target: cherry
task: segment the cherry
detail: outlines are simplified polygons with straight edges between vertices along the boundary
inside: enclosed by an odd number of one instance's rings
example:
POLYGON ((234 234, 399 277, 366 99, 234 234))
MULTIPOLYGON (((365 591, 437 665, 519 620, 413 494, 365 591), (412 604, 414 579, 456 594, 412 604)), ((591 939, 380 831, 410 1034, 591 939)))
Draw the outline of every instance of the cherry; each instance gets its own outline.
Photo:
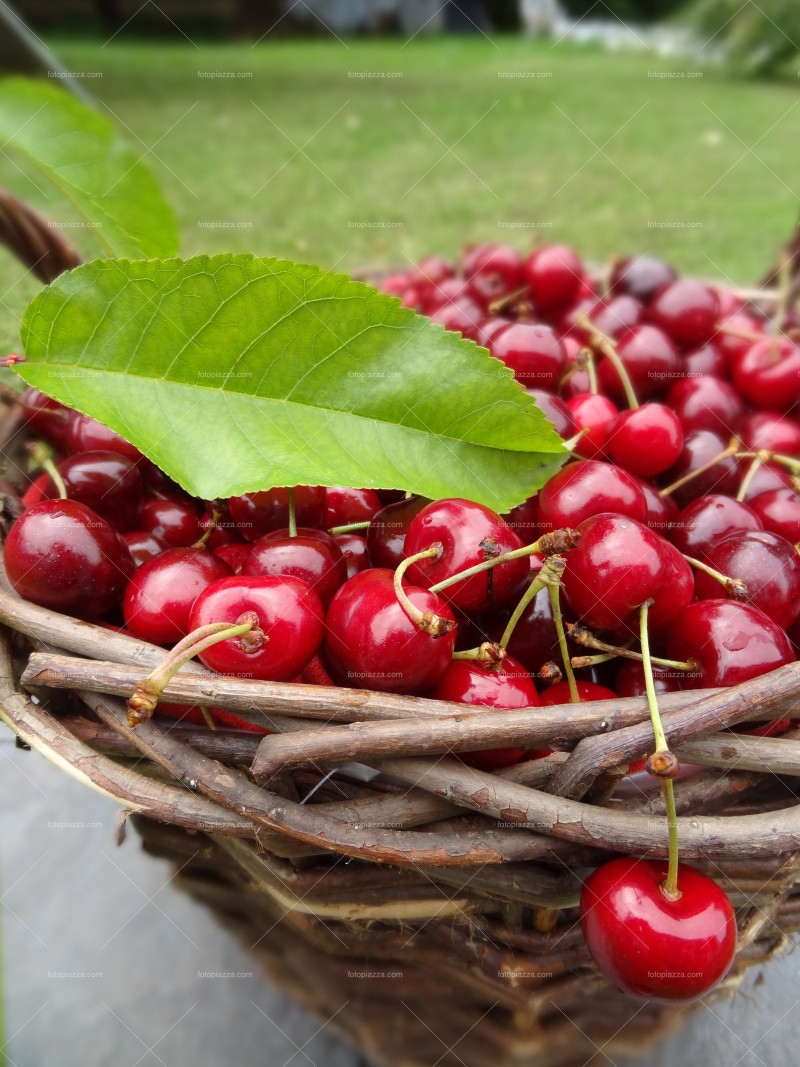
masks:
POLYGON ((455 272, 453 265, 442 258, 437 256, 429 256, 422 260, 418 265, 408 276, 404 276, 404 284, 417 284, 424 281, 439 283, 454 276, 455 272))
POLYGON ((602 395, 587 393, 567 399, 567 406, 574 419, 576 431, 585 431, 576 444, 575 451, 588 459, 599 458, 605 454, 609 422, 619 413, 616 405, 608 398, 602 395))
POLYGON ((576 298, 583 281, 583 266, 580 259, 573 249, 563 244, 544 245, 534 250, 525 261, 523 267, 525 277, 537 306, 546 311, 565 306, 576 298))
MULTIPOLYGON (((769 491, 787 489, 791 492, 795 492, 792 480, 788 473, 783 467, 771 462, 766 462, 760 464, 752 475, 748 477, 743 499, 749 504, 756 496, 769 491)), ((742 459, 740 466, 740 481, 748 475, 752 459, 742 459)))
POLYGON ((615 512, 644 522, 647 516, 647 502, 636 479, 616 466, 596 460, 584 460, 570 463, 550 478, 538 495, 538 520, 542 529, 546 531, 578 526, 583 520, 602 512, 615 512))
MULTIPOLYGON (((410 566, 408 572, 409 581, 427 588, 452 577, 459 572, 507 552, 522 548, 523 543, 515 532, 496 514, 482 505, 458 498, 452 498, 429 503, 410 523, 403 550, 408 558, 438 542, 443 546, 440 555, 434 558, 420 560, 410 566)), ((502 605, 514 598, 531 567, 527 558, 518 558, 468 578, 449 587, 444 594, 451 604, 465 611, 481 611, 492 605, 502 605)))
POLYGON ((643 323, 645 318, 645 309, 641 301, 628 294, 621 294, 608 299, 598 301, 588 309, 589 316, 595 326, 602 332, 616 339, 632 328, 643 323))
POLYGON ((744 406, 736 390, 725 381, 709 376, 685 378, 671 388, 666 401, 680 420, 685 432, 697 430, 709 430, 726 439, 738 431, 744 416, 744 406))
POLYGON ((536 540, 541 532, 538 509, 538 492, 502 516, 511 528, 517 533, 524 543, 531 543, 536 540))
MULTIPOLYGON (((630 330, 619 339, 616 346, 617 353, 628 374, 634 391, 640 402, 666 390, 672 382, 681 377, 683 373, 678 355, 674 345, 666 333, 652 325, 644 324, 630 330)), ((626 399, 625 391, 617 370, 605 355, 598 363, 598 377, 602 390, 615 401, 623 403, 626 399)))
POLYGON ((616 416, 609 425, 606 450, 611 460, 630 473, 643 478, 651 478, 669 468, 678 460, 683 444, 683 430, 677 416, 666 405, 650 402, 632 410, 625 411, 616 416))
MULTIPOLYGON (((57 469, 64 483, 68 498, 84 504, 96 512, 123 533, 137 528, 142 497, 142 480, 134 462, 118 453, 110 451, 95 451, 76 454, 58 464, 57 469)), ((47 496, 54 497, 57 493, 55 485, 50 479, 47 486, 47 496)))
POLYGON ((692 867, 681 865, 678 869, 679 900, 669 899, 661 887, 667 875, 667 863, 627 857, 609 861, 595 870, 584 883, 581 895, 581 927, 590 954, 611 985, 629 995, 666 1001, 692 1001, 704 995, 725 977, 735 957, 737 933, 734 911, 726 894, 716 883, 692 867))
POLYGON ((664 331, 679 345, 692 346, 703 344, 713 335, 720 310, 720 302, 717 293, 707 285, 692 279, 677 279, 664 287, 655 294, 648 307, 650 321, 664 331))
POLYGON ((251 550, 251 545, 248 543, 232 542, 227 542, 212 549, 213 554, 224 561, 229 567, 233 573, 238 574, 242 571, 251 550))
POLYGON ((680 456, 672 468, 659 479, 669 485, 691 474, 691 478, 672 492, 676 502, 682 506, 699 496, 711 494, 732 494, 736 492, 739 480, 737 461, 730 455, 718 460, 701 473, 694 473, 724 451, 725 445, 720 437, 711 431, 699 430, 686 433, 680 456))
POLYGON ((128 582, 123 602, 123 613, 127 629, 134 635, 157 644, 172 644, 182 639, 190 631, 189 616, 194 602, 202 591, 215 581, 231 575, 231 570, 221 558, 205 549, 185 548, 171 548, 141 564, 128 582))
POLYGON ((139 520, 141 528, 150 532, 159 540, 169 547, 186 547, 197 542, 203 534, 198 508, 187 500, 150 497, 144 500, 141 506, 139 520))
POLYGON ((714 340, 683 352, 682 360, 683 370, 688 378, 707 376, 722 378, 727 372, 728 361, 725 353, 714 340))
POLYGON ((367 530, 367 550, 369 561, 373 567, 385 567, 393 570, 405 559, 404 547, 407 530, 415 517, 430 501, 423 497, 413 496, 387 505, 374 515, 367 530))
POLYGON ((71 453, 80 453, 101 450, 113 451, 134 461, 141 461, 145 458, 136 447, 119 435, 101 423, 83 414, 76 412, 68 425, 65 443, 66 450, 71 453))
POLYGON ((242 543, 242 539, 237 525, 232 519, 228 508, 223 502, 217 501, 206 505, 206 509, 200 519, 201 536, 208 535, 204 542, 205 546, 212 550, 229 543, 242 543))
POLYGON ((800 347, 785 337, 769 337, 754 343, 733 362, 733 382, 740 395, 754 407, 768 410, 787 411, 800 401, 800 347))
POLYGON ((28 426, 43 436, 60 450, 66 449, 68 431, 76 412, 38 390, 32 387, 27 387, 20 397, 24 418, 28 426))
POLYGON ((409 286, 409 275, 397 272, 388 274, 381 279, 377 286, 380 291, 392 296, 402 297, 409 286))
POLYGON ((122 536, 92 509, 76 501, 64 500, 46 500, 25 511, 12 526, 5 543, 4 558, 9 581, 20 596, 43 607, 81 617, 92 617, 102 614, 118 601, 133 570, 134 565, 122 536))
POLYGON ((506 328, 511 324, 512 320, 504 316, 494 316, 482 319, 478 328, 476 340, 479 345, 484 348, 490 349, 492 340, 497 334, 506 328))
MULTIPOLYGON (((287 488, 275 488, 232 497, 229 502, 231 516, 246 540, 251 542, 274 530, 287 528, 289 524, 289 501, 287 488)), ((319 527, 323 524, 326 502, 326 491, 324 487, 298 486, 294 488, 294 504, 297 525, 307 527, 319 527)))
MULTIPOLYGON (((743 600, 759 608, 785 630, 794 622, 800 612, 800 556, 792 543, 777 533, 753 530, 729 534, 706 551, 705 562, 728 577, 741 579, 747 588, 743 600)), ((716 599, 723 595, 720 583, 708 574, 699 571, 694 577, 697 599, 716 599)))
MULTIPOLYGON (((409 617, 397 599, 393 584, 393 571, 382 568, 372 568, 359 573, 345 583, 334 596, 326 617, 325 655, 331 674, 339 684, 381 691, 416 694, 424 693, 437 684, 449 667, 455 643, 455 631, 435 638, 418 627, 409 617)), ((403 584, 404 591, 417 609, 454 621, 453 613, 442 598, 416 586, 403 584)))
POLYGON ((347 578, 351 578, 357 573, 368 568, 370 565, 367 553, 367 544, 364 538, 355 534, 341 534, 335 536, 334 540, 339 547, 346 564, 347 578))
POLYGON ((644 522, 648 527, 666 536, 672 524, 678 516, 679 510, 677 503, 669 496, 661 496, 654 486, 649 481, 637 479, 640 488, 644 494, 647 506, 647 515, 644 522))
POLYGON ((739 432, 739 436, 745 449, 753 451, 765 450, 794 457, 800 456, 800 423, 778 412, 766 411, 752 411, 743 418, 739 432))
POLYGON ((735 360, 744 354, 753 344, 752 335, 760 335, 764 333, 764 322, 746 311, 740 309, 727 314, 722 312, 718 322, 719 332, 714 335, 713 342, 723 355, 726 361, 727 366, 731 366, 735 360))
MULTIPOLYGON (((733 533, 762 530, 761 520, 751 507, 728 496, 720 494, 711 494, 692 501, 675 518, 669 532, 669 539, 680 552, 691 557, 703 559, 708 551, 722 539, 733 533)), ((718 587, 717 596, 721 595, 718 587)))
POLYGON ((347 565, 341 550, 332 536, 323 531, 299 527, 296 536, 291 536, 288 530, 272 532, 263 536, 253 543, 241 571, 244 576, 291 575, 303 581, 315 590, 325 608, 329 606, 331 600, 337 589, 347 580, 347 565))
POLYGON ((749 506, 762 522, 765 529, 781 535, 794 544, 800 541, 800 496, 789 488, 779 488, 760 493, 749 500, 749 506))
POLYGON ((324 627, 324 612, 318 596, 305 582, 291 576, 235 576, 218 579, 200 593, 193 605, 189 620, 190 631, 211 623, 228 621, 232 624, 252 620, 256 627, 251 633, 216 643, 198 655, 204 665, 217 672, 273 681, 284 681, 294 678, 312 658, 321 645, 324 627))
POLYGON ((322 525, 326 529, 368 521, 381 509, 382 505, 377 493, 371 489, 359 489, 340 487, 327 487, 325 491, 326 506, 322 525))
POLYGON ((166 546, 147 531, 135 530, 123 534, 123 538, 127 546, 133 562, 137 567, 165 551, 166 546))
POLYGON ((623 291, 635 297, 643 303, 648 303, 658 291, 677 279, 677 275, 673 268, 662 260, 650 256, 641 255, 617 260, 610 275, 610 285, 612 292, 623 291))
POLYGON ((723 599, 694 601, 676 618, 666 634, 665 645, 668 658, 685 661, 694 660, 697 669, 686 674, 682 684, 685 689, 733 686, 776 669, 794 660, 793 650, 785 631, 757 608, 751 605, 723 599))
POLYGON ((469 282, 458 278, 452 277, 436 281, 423 281, 417 282, 415 287, 419 293, 423 311, 429 315, 433 312, 463 297, 473 300, 476 295, 469 282))
MULTIPOLYGON (((453 660, 445 673, 430 694, 433 698, 472 705, 482 705, 506 709, 534 707, 539 705, 539 697, 531 675, 520 663, 507 655, 499 664, 492 666, 468 660, 453 660)), ((524 750, 510 747, 464 753, 459 757, 471 766, 488 771, 518 763, 524 757, 524 750)))
POLYGON ((551 392, 543 389, 526 388, 527 393, 533 397, 537 405, 562 439, 568 440, 576 434, 577 428, 572 414, 566 403, 551 392))
POLYGON ((656 631, 671 622, 684 610, 692 598, 694 583, 691 569, 678 551, 665 539, 635 520, 615 514, 599 514, 584 521, 578 528, 581 537, 578 545, 570 550, 563 576, 563 589, 567 604, 588 627, 623 633, 627 627, 637 623, 638 607, 650 598, 654 601, 649 611, 650 631, 656 631))
POLYGON ((462 296, 442 304, 429 314, 431 320, 442 325, 448 330, 459 332, 465 337, 477 342, 479 323, 485 316, 483 308, 472 298, 468 296, 462 296))
MULTIPOLYGON (((577 679, 576 683, 578 694, 582 701, 596 701, 616 698, 617 694, 611 689, 593 682, 577 679)), ((540 706, 555 706, 572 702, 568 681, 561 681, 547 688, 540 695, 540 706)))
MULTIPOLYGON (((615 689, 618 696, 623 697, 645 696, 647 691, 643 663, 633 660, 624 660, 618 670, 615 677, 615 689)), ((652 665, 652 673, 654 686, 656 693, 664 693, 678 691, 681 687, 681 677, 684 672, 669 667, 652 665)))
POLYGON ((474 251, 465 261, 463 266, 465 278, 469 281, 473 290, 487 304, 500 297, 519 289, 523 282, 523 266, 518 252, 509 245, 490 245, 474 251))
POLYGON ((515 379, 527 387, 542 389, 556 389, 567 365, 567 355, 562 343, 550 326, 521 322, 512 324, 494 335, 490 344, 490 353, 501 361, 513 372, 515 379))

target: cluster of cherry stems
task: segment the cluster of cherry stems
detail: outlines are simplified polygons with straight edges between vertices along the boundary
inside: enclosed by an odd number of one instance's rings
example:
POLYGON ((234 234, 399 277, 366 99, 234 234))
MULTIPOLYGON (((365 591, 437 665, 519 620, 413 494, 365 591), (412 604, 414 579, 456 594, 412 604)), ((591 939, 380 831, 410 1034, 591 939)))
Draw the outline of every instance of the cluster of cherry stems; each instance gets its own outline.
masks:
MULTIPOLYGON (((679 861, 672 779, 680 770, 667 745, 657 708, 657 692, 734 685, 793 661, 800 636, 800 501, 794 477, 800 466, 800 425, 789 414, 800 401, 800 320, 782 299, 769 318, 730 291, 678 276, 666 263, 648 256, 616 261, 602 284, 589 277, 574 250, 560 244, 539 247, 525 259, 508 246, 482 245, 467 250, 457 267, 435 257, 382 285, 409 306, 489 349, 536 400, 573 452, 573 459, 534 496, 503 517, 467 499, 430 501, 398 491, 305 486, 256 492, 202 505, 188 496, 127 442, 104 426, 31 388, 20 398, 27 423, 44 441, 30 450, 43 472, 31 482, 5 546, 5 566, 16 592, 39 605, 88 619, 170 648, 165 660, 128 701, 132 725, 154 713, 241 729, 259 729, 220 709, 190 708, 158 700, 173 673, 194 655, 213 671, 262 679, 360 687, 498 708, 523 708, 646 694, 654 725, 655 751, 636 767, 660 778, 668 814, 670 863, 624 858, 601 865, 583 884, 581 920, 589 950, 610 981, 628 994, 668 1000, 695 999, 723 979, 735 953, 736 925, 730 901, 713 880, 679 861), (561 595, 575 623, 562 620, 561 595)), ((462 760, 484 771, 548 754, 544 751, 505 748, 464 754, 462 760)), ((759 732, 786 729, 782 720, 759 732)))

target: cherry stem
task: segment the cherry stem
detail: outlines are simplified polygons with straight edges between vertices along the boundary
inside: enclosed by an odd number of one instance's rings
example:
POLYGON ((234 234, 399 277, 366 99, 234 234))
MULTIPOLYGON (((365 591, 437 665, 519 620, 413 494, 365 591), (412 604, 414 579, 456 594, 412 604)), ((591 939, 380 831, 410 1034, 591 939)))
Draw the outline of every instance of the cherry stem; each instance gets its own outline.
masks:
POLYGON ((718 323, 715 327, 715 332, 755 342, 764 340, 764 335, 748 331, 741 330, 718 323))
MULTIPOLYGON (((454 621, 446 619, 432 612, 423 612, 412 603, 402 587, 402 579, 408 567, 420 560, 440 557, 444 548, 440 542, 436 542, 430 547, 403 560, 395 570, 393 582, 395 593, 398 601, 410 620, 420 629, 434 637, 442 636, 452 631, 456 625, 454 621)), ((430 591, 436 591, 433 586, 430 591)))
POLYGON ((580 696, 572 667, 560 605, 560 578, 566 564, 566 558, 559 556, 555 556, 546 560, 539 577, 547 586, 561 654, 570 694, 570 699, 572 703, 582 702, 580 696), (543 573, 549 564, 554 564, 553 577, 543 573))
POLYGON ((577 323, 589 332, 591 342, 609 361, 617 372, 625 392, 630 410, 638 410, 639 404, 627 370, 617 352, 615 343, 612 338, 597 327, 585 312, 581 312, 577 317, 577 323))
MULTIPOLYGON (((615 656, 643 662, 643 654, 621 646, 615 646, 598 638, 582 624, 573 624, 567 623, 567 628, 569 635, 574 642, 585 647, 597 649, 598 651, 610 653, 615 656)), ((650 656, 650 662, 656 665, 684 671, 692 671, 698 669, 695 660, 679 661, 650 656)))
POLYGON ((583 366, 587 373, 589 381, 589 392, 595 396, 599 391, 596 367, 592 350, 588 348, 584 348, 579 351, 577 361, 583 362, 583 366))
MULTIPOLYGON (((648 610, 653 601, 649 600, 640 606, 640 633, 647 700, 652 722, 656 745, 655 755, 671 756, 659 712, 653 676, 652 663, 649 650, 648 617, 648 610)), ((661 783, 668 817, 669 853, 668 872, 662 890, 667 898, 671 900, 678 899, 679 895, 677 880, 679 858, 677 824, 672 778, 664 778, 661 783)))
POLYGON ((197 548, 202 548, 206 547, 208 540, 225 512, 225 506, 221 502, 214 500, 211 506, 211 513, 208 527, 203 534, 192 547, 197 548))
POLYGON ((742 480, 735 499, 739 502, 744 502, 745 497, 750 484, 754 476, 763 464, 763 462, 759 456, 755 456, 750 465, 742 480))
POLYGON ((589 428, 584 428, 577 433, 571 438, 563 442, 565 450, 574 453, 580 440, 589 432, 589 428))
POLYGON ((187 662, 206 649, 219 642, 253 632, 253 637, 260 637, 259 645, 270 639, 259 628, 253 618, 233 625, 227 622, 212 623, 196 629, 175 645, 162 661, 136 688, 127 705, 129 710, 128 725, 132 728, 151 717, 164 690, 177 671, 187 662))
POLYGON ((600 654, 593 656, 571 656, 571 663, 573 668, 577 669, 599 665, 612 660, 618 658, 618 653, 608 653, 600 654))
POLYGON ((437 593, 461 581, 509 561, 526 557, 536 553, 550 556, 567 550, 578 544, 579 536, 577 531, 568 528, 543 535, 532 544, 493 557, 460 572, 430 587, 430 592, 437 593))
POLYGON ((63 480, 52 458, 53 452, 42 442, 29 443, 26 449, 33 462, 44 470, 52 479, 61 500, 68 499, 68 494, 63 480))
POLYGON ((363 521, 329 528, 327 531, 331 536, 336 536, 342 534, 346 534, 360 531, 366 529, 371 525, 371 521, 363 521))
POLYGON ((750 458, 759 458, 764 462, 773 461, 785 466, 794 472, 800 471, 800 459, 771 452, 767 450, 760 450, 759 452, 745 451, 735 453, 735 458, 739 459, 750 458))
POLYGON ((210 730, 215 731, 218 729, 207 707, 205 706, 200 706, 200 710, 206 723, 210 730))
POLYGON ((296 513, 295 508, 294 491, 293 487, 287 487, 288 509, 288 518, 289 536, 293 538, 297 536, 296 513))
POLYGON ((507 648, 516 627, 524 612, 530 603, 545 586, 545 582, 539 577, 532 580, 522 596, 510 618, 502 635, 499 643, 503 648, 507 648))
POLYGON ((490 303, 487 310, 490 315, 497 315, 501 310, 527 294, 529 290, 528 286, 524 286, 503 296, 490 303))
POLYGON ((739 447, 739 440, 734 440, 721 452, 660 491, 658 496, 663 497, 668 496, 677 489, 711 468, 719 462, 729 457, 736 455, 739 447))
POLYGON ((691 566, 716 580, 724 587, 726 592, 731 599, 742 600, 746 598, 748 594, 747 586, 741 579, 729 577, 704 562, 688 556, 683 557, 691 566))
POLYGON ((487 641, 475 648, 458 652, 454 652, 452 658, 456 660, 465 660, 489 665, 493 667, 500 665, 507 654, 501 643, 487 641))

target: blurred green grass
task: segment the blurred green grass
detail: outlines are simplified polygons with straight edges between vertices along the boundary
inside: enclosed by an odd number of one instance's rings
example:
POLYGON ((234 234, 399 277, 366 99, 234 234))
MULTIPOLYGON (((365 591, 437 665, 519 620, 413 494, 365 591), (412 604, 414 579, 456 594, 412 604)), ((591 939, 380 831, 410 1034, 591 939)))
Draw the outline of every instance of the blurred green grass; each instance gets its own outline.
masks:
MULTIPOLYGON (((794 83, 739 83, 687 59, 513 38, 474 38, 282 42, 201 47, 131 42, 122 34, 110 42, 62 40, 49 43, 70 68, 94 75, 81 81, 160 176, 180 220, 183 253, 237 250, 314 262, 343 269, 409 263, 430 252, 454 257, 468 241, 503 240, 528 248, 534 226, 544 238, 572 241, 585 257, 600 264, 614 254, 647 251, 664 256, 684 271, 752 284, 796 225, 800 147, 800 100, 794 83)), ((15 346, 17 316, 37 287, 4 251, 0 255, 0 324, 4 345, 15 346)), ((0 156, 0 181, 60 222, 74 220, 67 205, 29 184, 16 167, 0 156)), ((95 253, 80 228, 69 231, 87 256, 95 253)))

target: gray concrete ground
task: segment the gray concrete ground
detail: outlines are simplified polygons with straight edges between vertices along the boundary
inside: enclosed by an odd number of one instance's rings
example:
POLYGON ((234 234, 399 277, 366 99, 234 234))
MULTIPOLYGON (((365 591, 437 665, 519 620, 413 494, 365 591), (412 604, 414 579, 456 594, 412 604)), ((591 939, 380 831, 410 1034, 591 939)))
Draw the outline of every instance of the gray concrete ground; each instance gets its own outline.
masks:
MULTIPOLYGON (((35 754, 16 751, 8 733, 0 727, 0 875, 8 1067, 221 1067, 356 1067, 359 1059, 330 1033, 330 1028, 308 1017, 262 980, 244 949, 199 906, 170 886, 168 866, 143 854, 134 831, 119 849, 114 844, 117 814, 115 803, 90 791, 35 754)), ((761 985, 752 971, 742 992, 733 1001, 706 1011, 653 1053, 635 1060, 635 1067, 664 1067, 700 1063, 716 1067, 764 1067, 797 1063, 800 954, 790 953, 767 966, 761 985)))

